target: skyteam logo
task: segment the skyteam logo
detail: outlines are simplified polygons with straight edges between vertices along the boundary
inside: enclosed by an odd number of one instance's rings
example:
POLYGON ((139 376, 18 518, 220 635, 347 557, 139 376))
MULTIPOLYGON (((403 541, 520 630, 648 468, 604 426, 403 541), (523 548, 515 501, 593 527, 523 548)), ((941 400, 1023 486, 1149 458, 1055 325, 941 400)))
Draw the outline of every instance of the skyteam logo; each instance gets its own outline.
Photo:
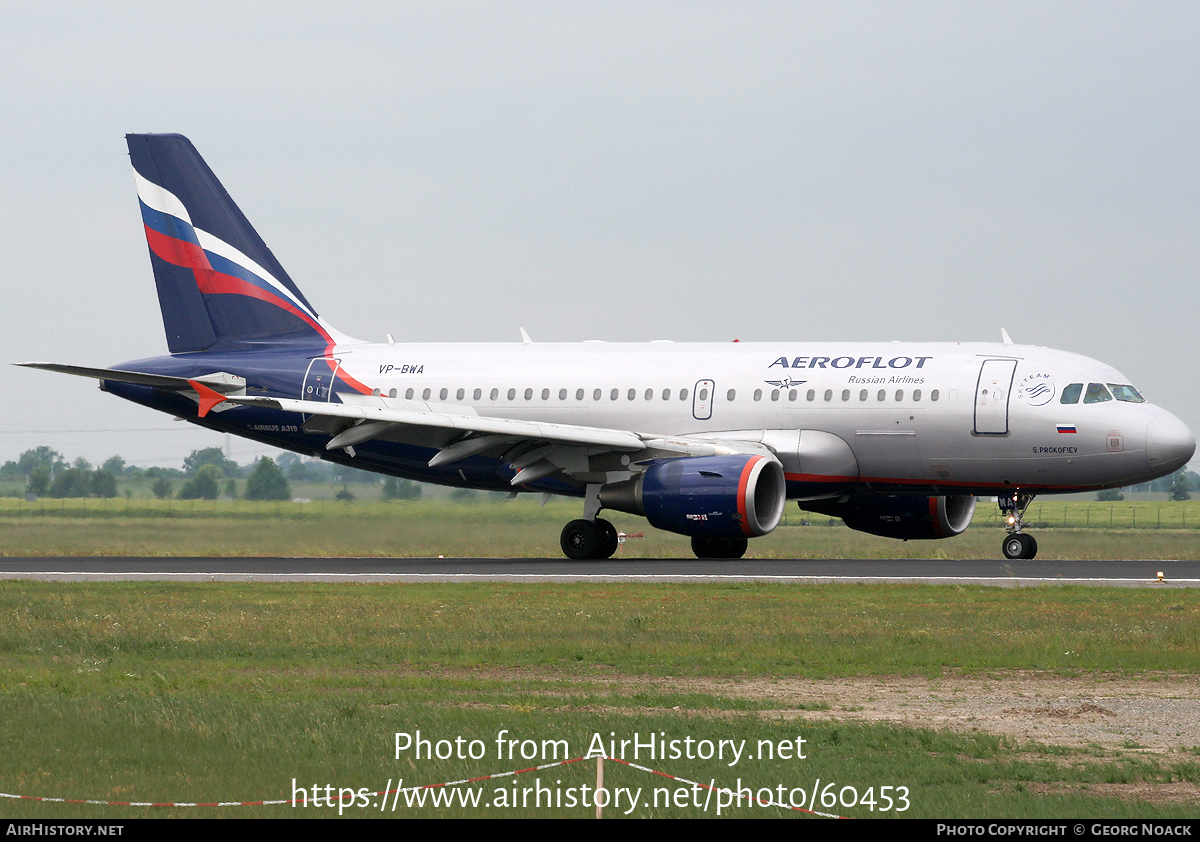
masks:
POLYGON ((1016 391, 1018 399, 1023 401, 1031 406, 1041 406, 1047 404, 1055 397, 1056 388, 1049 374, 1037 373, 1028 376, 1019 384, 1016 391))

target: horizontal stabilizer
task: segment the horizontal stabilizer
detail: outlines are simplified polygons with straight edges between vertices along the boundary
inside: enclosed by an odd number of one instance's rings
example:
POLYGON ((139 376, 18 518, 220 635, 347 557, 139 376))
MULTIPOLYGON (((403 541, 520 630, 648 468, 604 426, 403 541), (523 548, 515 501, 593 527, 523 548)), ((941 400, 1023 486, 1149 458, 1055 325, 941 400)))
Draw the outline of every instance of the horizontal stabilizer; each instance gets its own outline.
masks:
POLYGON ((217 392, 226 393, 244 390, 247 383, 243 377, 222 372, 213 373, 192 378, 176 377, 155 374, 42 362, 17 363, 16 365, 103 380, 181 391, 194 389, 189 380, 194 380, 217 392))

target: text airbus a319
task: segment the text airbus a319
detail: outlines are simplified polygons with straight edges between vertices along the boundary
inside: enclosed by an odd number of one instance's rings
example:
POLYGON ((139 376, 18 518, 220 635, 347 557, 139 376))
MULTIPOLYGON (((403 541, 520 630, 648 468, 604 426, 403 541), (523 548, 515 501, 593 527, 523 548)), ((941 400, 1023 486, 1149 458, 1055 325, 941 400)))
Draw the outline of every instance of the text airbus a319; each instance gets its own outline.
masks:
POLYGON ((96 378, 112 394, 208 428, 382 474, 465 488, 553 494, 583 498, 582 517, 565 525, 560 545, 570 559, 607 559, 619 545, 616 530, 598 514, 607 509, 642 515, 657 528, 691 537, 697 557, 740 558, 749 540, 772 532, 790 499, 806 510, 839 517, 853 529, 902 540, 950 538, 969 526, 978 496, 996 496, 1007 516, 1002 551, 1007 558, 1033 558, 1038 547, 1021 517, 1033 496, 1125 486, 1167 475, 1185 465, 1196 450, 1194 435, 1177 417, 1146 400, 1120 372, 1091 358, 1057 350, 1004 343, 653 343, 370 344, 341 334, 317 314, 188 140, 177 134, 127 136, 170 354, 101 368, 38 362, 23 365, 96 378))

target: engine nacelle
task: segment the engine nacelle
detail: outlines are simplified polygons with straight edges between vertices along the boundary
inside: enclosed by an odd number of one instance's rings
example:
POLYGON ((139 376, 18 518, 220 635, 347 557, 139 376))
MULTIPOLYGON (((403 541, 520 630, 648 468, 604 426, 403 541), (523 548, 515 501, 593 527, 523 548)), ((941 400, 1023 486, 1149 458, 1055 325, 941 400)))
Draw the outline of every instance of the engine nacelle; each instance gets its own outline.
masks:
POLYGON ((654 461, 641 475, 629 481, 606 486, 599 492, 602 507, 645 516, 655 528, 693 537, 714 538, 744 538, 765 535, 774 529, 781 519, 786 497, 786 486, 782 465, 763 456, 738 454, 726 456, 685 457, 654 461))
POLYGON ((801 503, 802 509, 841 518, 851 529, 885 537, 907 540, 916 539, 940 539, 959 535, 970 525, 977 500, 972 496, 928 497, 895 496, 857 499, 845 502, 831 501, 806 501, 801 503))

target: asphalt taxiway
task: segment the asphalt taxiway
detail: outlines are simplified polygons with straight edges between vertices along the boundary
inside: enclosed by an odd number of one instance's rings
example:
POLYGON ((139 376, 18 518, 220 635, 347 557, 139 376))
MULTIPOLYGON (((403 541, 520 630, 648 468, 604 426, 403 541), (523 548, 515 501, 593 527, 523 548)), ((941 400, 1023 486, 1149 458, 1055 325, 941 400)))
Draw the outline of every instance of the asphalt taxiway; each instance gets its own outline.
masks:
POLYGON ((399 582, 637 582, 906 583, 1026 586, 1065 584, 1136 587, 1200 587, 1200 561, 869 559, 750 559, 721 561, 688 559, 616 559, 580 562, 561 559, 300 558, 32 557, 0 557, 0 578, 69 581, 248 581, 399 582))

